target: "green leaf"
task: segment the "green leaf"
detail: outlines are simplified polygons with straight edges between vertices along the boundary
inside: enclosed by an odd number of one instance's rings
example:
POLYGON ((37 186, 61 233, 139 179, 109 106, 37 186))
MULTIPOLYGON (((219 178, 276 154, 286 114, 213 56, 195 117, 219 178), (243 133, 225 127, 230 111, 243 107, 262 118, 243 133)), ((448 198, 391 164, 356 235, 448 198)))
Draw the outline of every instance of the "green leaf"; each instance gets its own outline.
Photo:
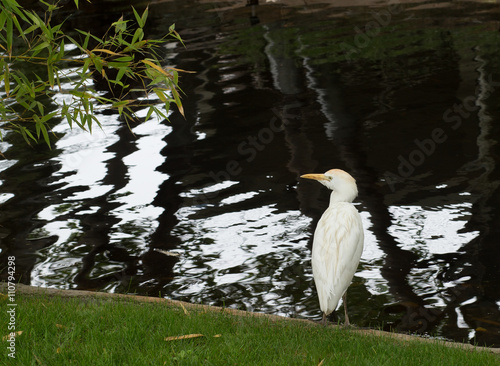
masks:
POLYGON ((135 32, 131 43, 134 44, 138 41, 142 41, 144 36, 144 32, 143 32, 142 28, 137 28, 135 32))
POLYGON ((122 33, 126 31, 128 21, 124 21, 123 18, 122 16, 119 20, 111 24, 115 27, 115 32, 118 33, 122 33))
POLYGON ((42 0, 38 0, 42 3, 46 6, 47 6, 47 12, 51 13, 58 9, 59 7, 58 8, 57 4, 51 4, 46 2, 42 0))
POLYGON ((57 111, 53 111, 55 112, 52 112, 43 116, 40 120, 41 123, 44 123, 48 121, 58 115, 60 113, 57 111))
POLYGON ((141 18, 142 24, 141 28, 143 28, 145 26, 148 16, 148 11, 149 7, 148 5, 143 13, 141 18))
POLYGON ((26 16, 25 18, 24 12, 20 5, 14 0, 2 0, 2 4, 8 12, 11 12, 20 17, 22 20, 27 21, 26 16))
POLYGON ((130 62, 134 60, 134 57, 132 56, 121 56, 123 57, 119 57, 115 59, 115 61, 122 62, 130 62))
POLYGON ((26 12, 27 17, 31 19, 31 23, 34 24, 38 25, 40 28, 45 27, 44 21, 35 13, 33 12, 26 12))
POLYGON ((83 46, 82 44, 83 49, 87 49, 88 48, 88 44, 90 39, 90 33, 87 33, 85 38, 84 41, 83 46))
POLYGON ((131 51, 135 51, 140 49, 147 45, 148 41, 147 40, 144 40, 137 42, 126 47, 123 51, 123 52, 127 53, 131 51))
POLYGON ((22 126, 16 125, 15 126, 21 134, 28 145, 32 145, 30 143, 30 139, 36 142, 37 140, 28 129, 22 126))
POLYGON ((4 26, 7 19, 7 11, 1 11, 0 14, 0 29, 4 29, 4 26))
POLYGON ((43 116, 44 114, 44 110, 45 108, 43 104, 37 101, 35 102, 37 107, 38 107, 39 114, 43 116))
POLYGON ((102 58, 94 54, 92 54, 90 55, 91 61, 96 69, 99 73, 102 73, 103 67, 103 62, 102 58))
POLYGON ((10 80, 9 75, 10 75, 9 71, 9 67, 8 63, 5 63, 4 70, 3 80, 4 84, 5 92, 7 96, 8 97, 9 97, 10 87, 10 80))
POLYGON ((125 87, 123 83, 120 81, 109 79, 111 80, 108 80, 110 84, 118 85, 123 88, 124 87, 125 87))
POLYGON ((177 88, 172 88, 171 90, 176 104, 178 108, 180 113, 184 116, 184 112, 182 104, 180 100, 180 97, 176 89, 177 88))
POLYGON ((137 22, 138 23, 140 28, 143 28, 144 26, 144 24, 141 17, 133 6, 132 5, 132 9, 137 22))
POLYGON ((33 48, 32 49, 32 55, 33 57, 37 55, 41 50, 48 48, 50 48, 50 44, 46 41, 39 44, 33 48))
POLYGON ((12 18, 7 18, 6 23, 5 32, 6 30, 6 35, 7 51, 10 56, 12 54, 13 34, 13 27, 12 18))
POLYGON ((53 87, 54 87, 54 69, 52 65, 53 64, 48 63, 47 66, 48 77, 50 86, 53 87))
POLYGON ((163 90, 157 88, 153 89, 153 90, 160 100, 164 103, 168 103, 168 99, 163 90))
POLYGON ((153 112, 155 112, 155 108, 156 109, 154 106, 150 106, 148 110, 147 114, 145 118, 145 121, 149 120, 153 112))
POLYGON ((124 68, 120 68, 117 74, 115 81, 119 82, 122 78, 126 72, 127 70, 124 68))
POLYGON ((22 38, 25 40, 26 40, 23 29, 22 28, 16 16, 14 15, 12 18, 13 22, 22 38))
POLYGON ((84 43, 80 48, 84 49, 82 50, 87 50, 90 37, 91 37, 99 43, 103 43, 105 42, 101 39, 93 35, 89 32, 81 31, 83 30, 76 29, 76 31, 86 36, 84 43))
POLYGON ((57 61, 59 61, 64 57, 65 51, 65 46, 64 39, 62 39, 60 44, 59 47, 59 52, 57 56, 57 61))
POLYGON ((81 74, 86 74, 92 61, 90 58, 86 58, 88 59, 85 59, 84 64, 82 67, 81 74))
POLYGON ((122 100, 118 101, 115 101, 112 106, 114 108, 122 108, 129 104, 133 102, 132 100, 122 100))
POLYGON ((34 24, 28 28, 26 30, 25 29, 23 33, 24 35, 34 32, 37 28, 38 30, 39 26, 35 24, 34 24))
POLYGON ((50 149, 51 147, 50 141, 47 129, 45 125, 41 125, 41 128, 44 140, 50 149))

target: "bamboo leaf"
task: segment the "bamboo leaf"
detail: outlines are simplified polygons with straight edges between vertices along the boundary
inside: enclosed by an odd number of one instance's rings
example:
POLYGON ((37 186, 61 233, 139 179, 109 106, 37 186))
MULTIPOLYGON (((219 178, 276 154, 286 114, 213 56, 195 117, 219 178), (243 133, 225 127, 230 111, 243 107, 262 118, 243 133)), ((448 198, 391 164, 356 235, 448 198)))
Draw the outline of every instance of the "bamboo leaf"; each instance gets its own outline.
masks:
POLYGON ((6 32, 6 37, 7 51, 9 55, 10 57, 12 53, 13 35, 13 29, 12 18, 7 18, 5 30, 6 32))
POLYGON ((166 77, 170 78, 170 74, 167 72, 161 67, 153 62, 149 59, 145 59, 141 61, 150 66, 154 69, 165 75, 166 77))
POLYGON ((96 48, 91 51, 93 52, 101 52, 106 53, 112 55, 118 56, 122 56, 124 54, 114 52, 110 50, 106 49, 98 48, 96 48))
POLYGON ((190 335, 176 336, 167 337, 163 340, 168 341, 179 340, 195 338, 201 337, 205 337, 204 336, 203 334, 188 334, 190 335))
POLYGON ((174 98, 176 104, 179 110, 179 112, 183 115, 181 116, 185 116, 184 114, 184 110, 182 104, 180 100, 180 97, 176 89, 174 88, 172 88, 172 94, 174 98))
POLYGON ((39 28, 39 26, 35 24, 33 24, 33 25, 29 27, 25 30, 23 32, 24 35, 34 32, 35 30, 39 28))
POLYGON ((4 26, 7 19, 7 11, 1 11, 0 14, 0 29, 4 29, 4 26))
POLYGON ((50 86, 53 87, 54 87, 54 69, 52 64, 48 63, 47 66, 48 77, 50 86))
POLYGON ((50 147, 48 148, 53 148, 50 146, 50 142, 49 133, 47 130, 47 126, 46 128, 45 125, 42 125, 41 128, 42 128, 42 132, 43 138, 45 141, 45 143, 50 147))
POLYGON ((48 114, 43 116, 40 120, 41 123, 45 123, 46 122, 57 115, 58 115, 58 111, 53 111, 55 112, 52 112, 48 114))
POLYGON ((141 16, 137 13, 136 9, 132 6, 132 9, 137 22, 139 25, 139 27, 143 28, 144 26, 144 22, 143 24, 141 16))
POLYGON ((65 50, 65 46, 64 39, 62 39, 60 44, 59 47, 59 52, 57 56, 57 61, 60 61, 64 56, 65 50))
POLYGON ((99 43, 103 43, 105 42, 101 39, 93 35, 89 32, 81 31, 83 30, 76 29, 76 31, 82 34, 86 37, 84 42, 82 46, 82 48, 86 50, 88 47, 88 43, 91 37, 99 43))
POLYGON ((137 42, 126 47, 123 51, 125 53, 127 53, 134 50, 138 50, 144 47, 148 42, 147 40, 143 40, 138 42, 137 42))
POLYGON ((142 24, 141 28, 143 28, 145 25, 148 17, 149 7, 150 6, 147 6, 141 17, 142 24))
POLYGON ((5 69, 4 74, 4 79, 3 79, 5 90, 7 97, 9 97, 10 87, 10 81, 9 74, 10 76, 9 70, 9 66, 7 62, 6 61, 4 65, 5 69))
POLYGON ((143 28, 137 28, 135 32, 131 43, 134 44, 138 41, 142 41, 143 39, 144 33, 142 29, 143 28))
POLYGON ((115 32, 118 33, 122 33, 126 31, 127 23, 129 21, 124 21, 122 15, 119 20, 111 24, 115 27, 115 32))
POLYGON ((24 139, 27 143, 28 145, 32 145, 30 143, 30 139, 36 142, 37 140, 32 134, 29 130, 24 127, 16 125, 14 126, 17 127, 19 132, 20 132, 24 139))
POLYGON ((44 140, 50 149, 51 149, 50 139, 48 133, 47 129, 45 125, 41 125, 41 128, 44 140))
POLYGON ((90 38, 90 33, 88 33, 85 38, 84 41, 83 46, 82 44, 83 49, 87 49, 90 38))
POLYGON ((22 19, 25 21, 27 21, 26 17, 25 17, 21 8, 19 4, 14 0, 3 0, 2 3, 8 11, 13 13, 17 15, 22 19))
POLYGON ((170 103, 168 99, 162 90, 158 89, 154 89, 155 94, 156 94, 161 101, 166 104, 170 103))
POLYGON ((150 106, 148 110, 147 114, 145 118, 145 121, 149 120, 152 114, 155 110, 155 107, 154 106, 150 106))
POLYGON ((24 33, 22 28, 16 16, 14 15, 13 14, 12 20, 18 31, 23 39, 25 39, 24 33))
POLYGON ((39 113, 42 117, 44 114, 45 107, 41 102, 35 101, 36 105, 38 108, 39 113))
POLYGON ((114 107, 112 108, 122 108, 129 104, 135 102, 132 100, 122 100, 120 101, 114 102, 112 106, 114 107))
POLYGON ((44 41, 36 46, 32 49, 33 55, 34 56, 39 53, 42 49, 49 48, 50 46, 50 44, 48 42, 44 41))

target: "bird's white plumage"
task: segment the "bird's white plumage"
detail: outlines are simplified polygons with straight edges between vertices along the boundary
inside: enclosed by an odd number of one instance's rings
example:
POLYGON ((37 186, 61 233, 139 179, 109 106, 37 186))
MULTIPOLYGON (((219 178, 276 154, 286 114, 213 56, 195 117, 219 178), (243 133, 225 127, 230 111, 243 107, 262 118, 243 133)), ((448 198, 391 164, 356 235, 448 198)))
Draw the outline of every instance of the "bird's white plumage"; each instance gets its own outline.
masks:
POLYGON ((318 294, 321 310, 327 315, 336 309, 340 299, 349 286, 359 263, 363 247, 364 238, 360 215, 352 204, 347 202, 336 202, 327 209, 322 216, 315 231, 312 252, 312 265, 313 275, 318 294))
MULTIPOLYGON (((318 223, 314 236, 312 252, 312 265, 313 275, 317 290, 321 309, 324 315, 323 319, 326 320, 326 316, 335 310, 339 301, 349 286, 359 263, 363 248, 364 236, 361 217, 352 203, 358 193, 356 183, 353 177, 341 169, 332 169, 323 174, 307 174, 300 177, 316 180, 332 190, 329 206, 322 216, 318 223)), ((346 324, 349 324, 346 307, 345 305, 346 324)))

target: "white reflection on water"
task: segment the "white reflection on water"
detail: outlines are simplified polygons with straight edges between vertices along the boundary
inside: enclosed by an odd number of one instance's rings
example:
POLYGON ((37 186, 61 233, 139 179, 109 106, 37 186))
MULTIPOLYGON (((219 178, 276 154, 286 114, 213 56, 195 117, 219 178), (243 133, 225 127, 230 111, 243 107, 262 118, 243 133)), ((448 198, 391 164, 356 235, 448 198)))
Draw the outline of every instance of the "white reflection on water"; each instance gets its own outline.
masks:
POLYGON ((214 268, 221 270, 233 267, 242 264, 247 260, 274 251, 278 251, 296 244, 291 244, 299 238, 306 239, 310 219, 304 216, 298 211, 275 213, 275 209, 270 205, 236 212, 228 212, 218 215, 195 220, 189 218, 194 209, 190 207, 184 207, 177 212, 180 222, 175 231, 179 232, 181 238, 184 243, 200 243, 200 238, 209 244, 198 245, 203 255, 213 258, 208 264, 214 268))
POLYGON ((365 241, 359 268, 355 275, 357 277, 363 278, 367 290, 374 295, 386 294, 388 290, 386 282, 387 282, 382 276, 380 270, 380 264, 385 256, 384 252, 379 248, 377 239, 370 229, 372 226, 370 213, 362 210, 360 213, 362 220, 364 229, 365 241))
POLYGON ((11 193, 0 193, 0 204, 4 204, 6 202, 10 199, 14 197, 15 195, 11 193))
MULTIPOLYGON (((291 266, 303 264, 306 273, 309 265, 310 254, 307 246, 308 242, 310 219, 298 211, 279 212, 272 204, 235 212, 224 212, 210 217, 194 218, 203 207, 184 207, 177 211, 179 222, 174 231, 181 239, 182 245, 178 248, 185 250, 175 270, 179 275, 171 284, 178 296, 202 296, 203 291, 213 290, 214 287, 234 284, 255 286, 254 291, 262 286, 270 286, 274 289, 284 288, 287 284, 286 276, 281 273, 291 266), (279 265, 270 273, 264 273, 262 262, 267 260, 274 261, 279 265), (203 263, 203 268, 200 268, 200 259, 203 263), (211 283, 211 289, 206 285, 211 283)), ((245 194, 234 195, 220 202, 225 206, 249 200, 256 196, 259 192, 249 192, 245 194)), ((267 306, 271 306, 280 296, 266 292, 253 294, 266 299, 267 306)), ((251 299, 243 299, 248 309, 253 306, 251 299)))
MULTIPOLYGON (((102 185, 98 184, 106 175, 107 172, 106 161, 114 157, 112 153, 106 151, 106 148, 119 140, 119 136, 115 132, 120 128, 120 124, 114 116, 99 116, 102 125, 102 129, 95 125, 91 134, 78 128, 70 129, 66 121, 64 121, 54 128, 54 132, 64 135, 56 142, 56 148, 63 152, 53 159, 59 163, 61 167, 54 175, 55 177, 64 176, 65 188, 74 187, 80 187, 85 188, 83 191, 74 193, 69 199, 76 200, 86 199, 100 196, 114 188, 110 185, 102 185), (64 173, 74 173, 69 175, 64 173)), ((60 183, 60 181, 55 181, 54 184, 60 183)))
MULTIPOLYGON (((467 276, 445 282, 439 276, 446 264, 438 256, 450 253, 460 253, 463 247, 479 235, 477 231, 462 232, 471 214, 472 203, 466 202, 456 203, 433 207, 429 206, 393 206, 389 208, 393 218, 393 224, 388 230, 390 234, 394 236, 402 249, 418 253, 421 261, 430 260, 424 267, 413 267, 407 275, 407 280, 415 293, 429 304, 436 308, 444 308, 449 300, 445 297, 449 295, 446 288, 455 288, 471 279, 467 276)), ((456 307, 458 328, 469 328, 464 319, 460 307, 456 307)), ((473 297, 464 302, 461 306, 475 302, 477 298, 473 297)))
MULTIPOLYGON (((198 189, 190 189, 185 192, 181 192, 179 196, 187 198, 196 198, 205 196, 210 197, 215 196, 221 191, 235 185, 240 183, 236 181, 227 180, 222 182, 198 189)), ((183 216, 179 212, 177 215, 179 218, 183 216)), ((206 178, 204 176, 199 178, 206 178)), ((187 206, 186 209, 190 209, 187 206)), ((190 182, 185 181, 189 184, 190 182)))
MULTIPOLYGON (((124 164, 128 167, 127 174, 128 184, 114 194, 117 198, 109 201, 121 203, 113 212, 113 215, 121 219, 121 222, 117 224, 118 227, 127 225, 137 226, 151 234, 157 227, 157 218, 163 213, 163 208, 152 205, 160 186, 169 176, 156 170, 165 162, 165 157, 161 155, 160 147, 164 145, 163 138, 173 129, 169 126, 161 124, 157 121, 152 119, 134 128, 133 132, 138 139, 134 142, 138 149, 123 159, 124 164)), ((137 240, 137 232, 128 233, 118 230, 111 237, 111 242, 119 242, 127 237, 142 242, 144 240, 137 240)))
POLYGON ((393 218, 393 224, 387 231, 399 242, 402 249, 421 252, 424 255, 441 254, 458 252, 460 248, 479 235, 478 231, 468 232, 459 232, 464 228, 467 218, 471 216, 470 212, 472 204, 468 202, 460 202, 462 203, 450 204, 436 207, 410 206, 390 206, 389 210, 393 218))
MULTIPOLYGON (((73 287, 72 281, 82 266, 82 258, 87 254, 92 243, 82 239, 84 232, 79 221, 107 208, 95 205, 81 206, 90 203, 92 199, 105 196, 107 203, 118 203, 117 207, 104 214, 121 219, 109 230, 109 243, 119 243, 134 242, 126 248, 131 255, 139 255, 146 250, 147 238, 157 227, 159 215, 163 212, 163 208, 156 207, 152 204, 161 184, 169 177, 159 172, 158 167, 164 163, 165 159, 161 154, 161 147, 165 145, 164 138, 172 130, 171 126, 163 124, 154 118, 137 126, 130 134, 130 144, 134 145, 131 153, 122 159, 126 169, 123 187, 109 194, 115 187, 101 183, 110 174, 109 161, 116 156, 109 148, 119 141, 118 129, 124 127, 116 116, 98 116, 102 123, 102 129, 96 128, 91 135, 78 128, 70 129, 65 121, 53 129, 62 136, 56 143, 56 148, 62 151, 54 159, 59 169, 52 175, 57 178, 51 184, 62 187, 54 191, 63 197, 61 201, 47 206, 37 214, 37 219, 45 221, 44 227, 30 233, 33 238, 55 235, 58 239, 54 244, 40 251, 40 262, 35 265, 32 274, 32 285, 50 287, 54 286, 61 287, 61 282, 67 282, 65 288, 73 287), (75 193, 67 193, 71 187, 77 187, 75 193), (66 215, 73 215, 76 219, 68 219, 66 215)), ((96 259, 96 266, 90 274, 92 278, 119 270, 123 263, 114 263, 108 258, 96 259)))

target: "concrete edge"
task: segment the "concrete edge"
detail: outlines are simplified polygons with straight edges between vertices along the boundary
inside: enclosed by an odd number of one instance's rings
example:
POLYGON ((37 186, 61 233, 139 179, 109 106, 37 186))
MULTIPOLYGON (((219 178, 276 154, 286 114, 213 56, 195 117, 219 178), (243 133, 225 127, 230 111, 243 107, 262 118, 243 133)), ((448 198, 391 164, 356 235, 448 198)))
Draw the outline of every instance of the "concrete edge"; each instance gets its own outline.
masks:
MULTIPOLYGON (((305 319, 289 318, 281 316, 269 314, 249 312, 241 310, 198 304, 194 304, 176 300, 136 295, 130 295, 109 293, 77 290, 66 290, 36 287, 20 284, 15 284, 15 294, 57 296, 71 298, 83 298, 120 299, 129 301, 133 301, 153 303, 163 303, 168 305, 185 309, 223 312, 238 316, 254 316, 263 317, 277 321, 289 321, 300 322, 304 324, 319 326, 321 324, 305 319)), ((447 341, 429 338, 425 338, 414 335, 395 333, 371 329, 351 328, 348 330, 367 335, 382 336, 392 338, 403 341, 416 341, 436 343, 444 346, 457 348, 465 350, 485 351, 493 353, 500 354, 500 348, 495 348, 476 346, 470 344, 447 341)), ((7 293, 8 289, 7 283, 0 281, 0 293, 7 293)), ((338 325, 333 324, 329 327, 338 327, 338 325)))

